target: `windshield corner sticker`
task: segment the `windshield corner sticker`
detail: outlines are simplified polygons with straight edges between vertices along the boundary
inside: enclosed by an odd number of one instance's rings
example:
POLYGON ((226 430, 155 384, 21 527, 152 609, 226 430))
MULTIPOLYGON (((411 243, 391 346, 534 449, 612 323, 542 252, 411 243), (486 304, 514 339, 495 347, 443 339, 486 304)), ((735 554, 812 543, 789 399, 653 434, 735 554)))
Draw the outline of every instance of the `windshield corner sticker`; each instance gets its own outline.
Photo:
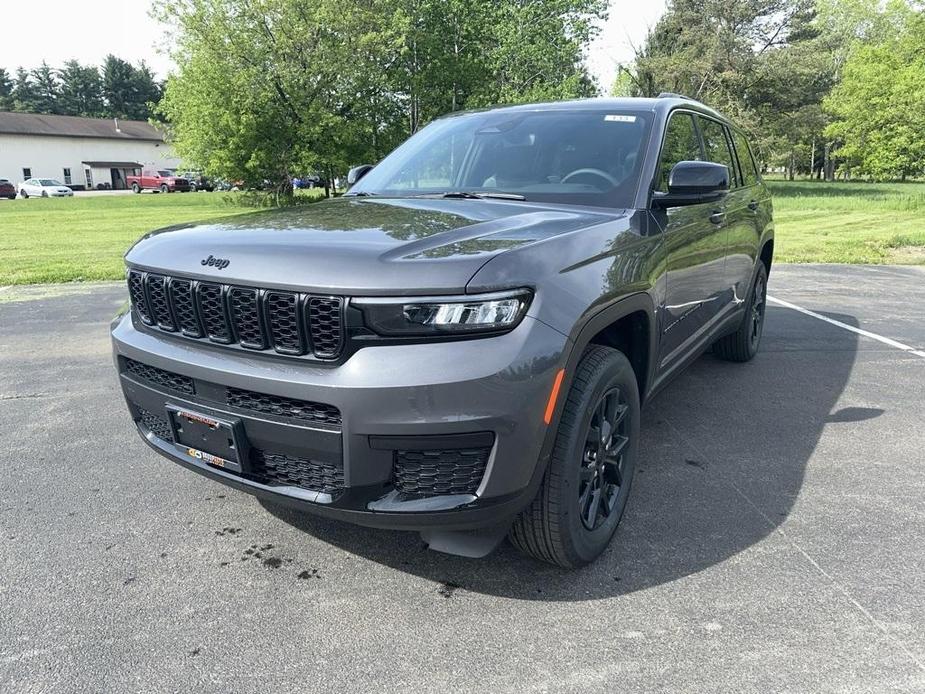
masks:
POLYGON ((609 114, 604 116, 604 120, 610 122, 621 122, 632 123, 636 121, 636 116, 631 115, 609 114))

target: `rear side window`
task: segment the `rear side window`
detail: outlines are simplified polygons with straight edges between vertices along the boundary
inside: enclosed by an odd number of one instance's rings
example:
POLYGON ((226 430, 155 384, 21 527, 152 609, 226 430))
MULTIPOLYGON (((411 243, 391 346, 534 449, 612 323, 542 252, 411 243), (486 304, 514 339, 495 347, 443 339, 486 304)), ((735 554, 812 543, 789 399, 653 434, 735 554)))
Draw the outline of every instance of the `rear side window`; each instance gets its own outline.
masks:
POLYGON ((718 122, 705 118, 700 118, 700 123, 707 160, 714 163, 724 164, 729 168, 730 187, 738 187, 738 176, 734 158, 726 134, 726 128, 718 122))
POLYGON ((760 181, 756 163, 746 139, 744 135, 738 131, 732 131, 735 146, 745 186, 755 185, 760 181))
POLYGON ((668 192, 668 180, 672 168, 680 161, 694 161, 703 159, 700 143, 695 127, 692 114, 683 112, 675 112, 670 117, 666 130, 659 166, 659 174, 656 190, 663 192, 668 192))

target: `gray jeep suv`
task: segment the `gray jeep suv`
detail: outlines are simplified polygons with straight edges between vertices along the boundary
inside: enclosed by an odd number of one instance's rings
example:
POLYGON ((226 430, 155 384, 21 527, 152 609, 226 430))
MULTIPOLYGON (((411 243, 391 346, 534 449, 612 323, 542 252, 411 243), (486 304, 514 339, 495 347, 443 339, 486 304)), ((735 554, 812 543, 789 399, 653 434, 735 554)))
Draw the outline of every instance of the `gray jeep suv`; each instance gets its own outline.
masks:
POLYGON ((259 213, 229 221, 175 227, 146 235, 125 255, 132 310, 113 321, 112 336, 116 361, 129 411, 143 439, 160 454, 194 471, 277 504, 368 526, 419 531, 431 548, 471 556, 487 555, 506 534, 523 552, 568 568, 590 562, 606 548, 624 511, 637 462, 641 404, 710 346, 718 357, 742 362, 755 356, 761 335, 773 245, 772 205, 743 132, 715 111, 683 97, 665 95, 654 99, 605 99, 520 106, 453 115, 432 122, 374 167, 356 167, 344 197, 302 208, 259 213))

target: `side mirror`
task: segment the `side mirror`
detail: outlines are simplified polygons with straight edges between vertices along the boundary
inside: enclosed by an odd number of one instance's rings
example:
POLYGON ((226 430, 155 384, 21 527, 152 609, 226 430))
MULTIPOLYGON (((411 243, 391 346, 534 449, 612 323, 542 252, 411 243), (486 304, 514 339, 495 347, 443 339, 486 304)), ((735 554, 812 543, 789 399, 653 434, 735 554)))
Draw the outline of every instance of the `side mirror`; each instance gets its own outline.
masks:
POLYGON ((368 173, 373 167, 373 165, 367 164, 356 166, 350 169, 347 176, 347 182, 348 186, 352 186, 368 173))
POLYGON ((700 161, 681 161, 674 166, 669 174, 668 192, 655 192, 652 203, 654 207, 665 208, 719 201, 729 192, 729 174, 728 167, 722 164, 700 161))

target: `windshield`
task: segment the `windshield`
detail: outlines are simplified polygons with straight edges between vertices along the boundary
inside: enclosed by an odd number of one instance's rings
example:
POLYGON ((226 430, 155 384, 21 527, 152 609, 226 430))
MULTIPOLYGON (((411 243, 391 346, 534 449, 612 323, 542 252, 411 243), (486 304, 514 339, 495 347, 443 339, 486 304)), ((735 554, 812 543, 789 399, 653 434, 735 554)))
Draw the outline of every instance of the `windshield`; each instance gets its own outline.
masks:
POLYGON ((58 181, 54 179, 40 179, 40 184, 43 186, 62 186, 63 184, 58 181))
POLYGON ((163 177, 169 177, 174 175, 172 171, 166 170, 158 170, 158 174, 163 177))
POLYGON ((440 119, 421 130, 382 161, 351 189, 349 193, 398 197, 464 192, 517 195, 529 200, 631 208, 652 113, 629 111, 497 111, 440 119))

